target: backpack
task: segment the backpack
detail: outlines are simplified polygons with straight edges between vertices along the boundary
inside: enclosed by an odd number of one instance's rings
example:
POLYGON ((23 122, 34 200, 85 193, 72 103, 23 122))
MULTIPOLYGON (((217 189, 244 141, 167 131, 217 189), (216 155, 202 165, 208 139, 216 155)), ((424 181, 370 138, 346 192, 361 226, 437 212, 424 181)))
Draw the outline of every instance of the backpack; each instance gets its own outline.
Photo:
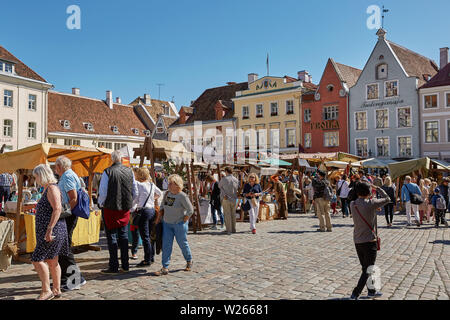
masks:
POLYGON ((436 209, 441 210, 445 210, 446 208, 446 202, 444 198, 442 197, 444 196, 439 196, 436 200, 436 209))
POLYGON ((354 187, 352 188, 351 188, 348 194, 347 200, 349 203, 353 201, 357 200, 358 196, 357 198, 356 192, 354 187))
POLYGON ((77 193, 77 203, 75 207, 71 210, 72 214, 78 217, 89 220, 90 214, 90 202, 89 195, 81 188, 80 188, 77 193))

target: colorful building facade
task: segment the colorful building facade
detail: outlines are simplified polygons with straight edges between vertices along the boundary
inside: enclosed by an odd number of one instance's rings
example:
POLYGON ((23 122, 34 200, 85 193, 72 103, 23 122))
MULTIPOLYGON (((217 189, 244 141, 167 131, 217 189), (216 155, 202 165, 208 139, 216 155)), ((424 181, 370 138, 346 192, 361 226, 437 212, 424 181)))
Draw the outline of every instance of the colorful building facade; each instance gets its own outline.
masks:
POLYGON ((307 153, 349 152, 348 127, 348 112, 349 90, 356 82, 361 72, 361 70, 352 67, 337 63, 331 57, 327 63, 318 87, 316 90, 304 96, 301 107, 302 117, 302 151, 307 153))
POLYGON ((288 77, 274 77, 268 76, 258 79, 258 74, 249 74, 249 89, 238 92, 233 100, 238 127, 242 131, 238 131, 236 139, 238 156, 247 151, 257 154, 259 149, 263 152, 278 152, 282 154, 296 153, 299 149, 301 134, 300 107, 302 95, 310 90, 314 90, 318 87, 311 83, 311 79, 306 71, 299 72, 299 79, 288 77))

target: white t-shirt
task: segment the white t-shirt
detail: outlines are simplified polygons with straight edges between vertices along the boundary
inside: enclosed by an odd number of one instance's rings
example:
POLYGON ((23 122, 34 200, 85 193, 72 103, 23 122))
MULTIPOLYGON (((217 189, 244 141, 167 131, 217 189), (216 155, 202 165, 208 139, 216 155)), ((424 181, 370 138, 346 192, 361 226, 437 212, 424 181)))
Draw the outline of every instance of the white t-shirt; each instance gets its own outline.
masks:
POLYGON ((340 194, 337 194, 338 197, 346 199, 348 196, 350 190, 349 186, 349 182, 345 180, 340 180, 338 183, 337 187, 337 191, 342 185, 341 191, 340 189, 340 194))
POLYGON ((135 210, 138 208, 143 208, 145 204, 145 208, 150 208, 150 209, 154 208, 155 195, 158 195, 161 200, 162 192, 155 184, 149 182, 145 182, 143 183, 136 181, 138 192, 138 194, 136 198, 133 203, 133 209, 135 210), (149 194, 150 190, 152 190, 152 193, 148 199, 149 200, 145 203, 149 194))

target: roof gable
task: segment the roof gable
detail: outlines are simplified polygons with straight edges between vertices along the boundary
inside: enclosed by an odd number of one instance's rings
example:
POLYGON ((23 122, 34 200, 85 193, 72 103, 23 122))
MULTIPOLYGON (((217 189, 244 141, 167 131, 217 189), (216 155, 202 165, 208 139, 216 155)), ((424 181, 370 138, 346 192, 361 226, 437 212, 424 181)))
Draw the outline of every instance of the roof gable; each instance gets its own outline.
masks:
POLYGON ((11 62, 15 64, 15 73, 19 76, 26 78, 43 82, 47 82, 47 81, 26 65, 7 50, 4 47, 0 46, 0 60, 5 60, 11 62))

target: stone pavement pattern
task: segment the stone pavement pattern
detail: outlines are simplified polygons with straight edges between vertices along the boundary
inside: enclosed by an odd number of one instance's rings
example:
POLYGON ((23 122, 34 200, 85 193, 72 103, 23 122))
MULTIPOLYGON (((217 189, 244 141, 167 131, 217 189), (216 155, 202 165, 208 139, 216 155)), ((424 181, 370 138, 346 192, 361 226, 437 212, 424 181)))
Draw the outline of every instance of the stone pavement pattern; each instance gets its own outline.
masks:
MULTIPOLYGON (((156 263, 147 269, 133 267, 141 260, 131 261, 130 273, 112 276, 100 274, 100 270, 107 268, 108 252, 102 236, 102 251, 77 254, 76 258, 84 276, 88 282, 81 290, 64 293, 62 299, 93 300, 125 300, 184 299, 188 300, 245 299, 343 299, 349 296, 359 277, 361 270, 352 239, 353 225, 351 218, 333 217, 333 233, 317 233, 318 221, 313 215, 290 214, 290 219, 258 223, 256 236, 250 233, 248 223, 237 223, 238 233, 230 236, 224 234, 219 231, 205 230, 195 234, 189 233, 188 238, 194 258, 193 272, 184 272, 185 262, 175 242, 169 276, 159 277, 151 275, 161 267, 161 255, 156 256, 156 263)), ((405 215, 395 215, 393 228, 387 230, 384 217, 378 216, 382 249, 376 259, 382 273, 382 290, 384 294, 380 299, 450 299, 450 228, 435 229, 432 224, 427 224, 418 229, 414 227, 406 227, 405 215)), ((0 274, 0 299, 35 299, 40 291, 40 280, 30 264, 14 264, 10 269, 0 274)), ((143 253, 140 248, 138 255, 142 258, 143 253)))

